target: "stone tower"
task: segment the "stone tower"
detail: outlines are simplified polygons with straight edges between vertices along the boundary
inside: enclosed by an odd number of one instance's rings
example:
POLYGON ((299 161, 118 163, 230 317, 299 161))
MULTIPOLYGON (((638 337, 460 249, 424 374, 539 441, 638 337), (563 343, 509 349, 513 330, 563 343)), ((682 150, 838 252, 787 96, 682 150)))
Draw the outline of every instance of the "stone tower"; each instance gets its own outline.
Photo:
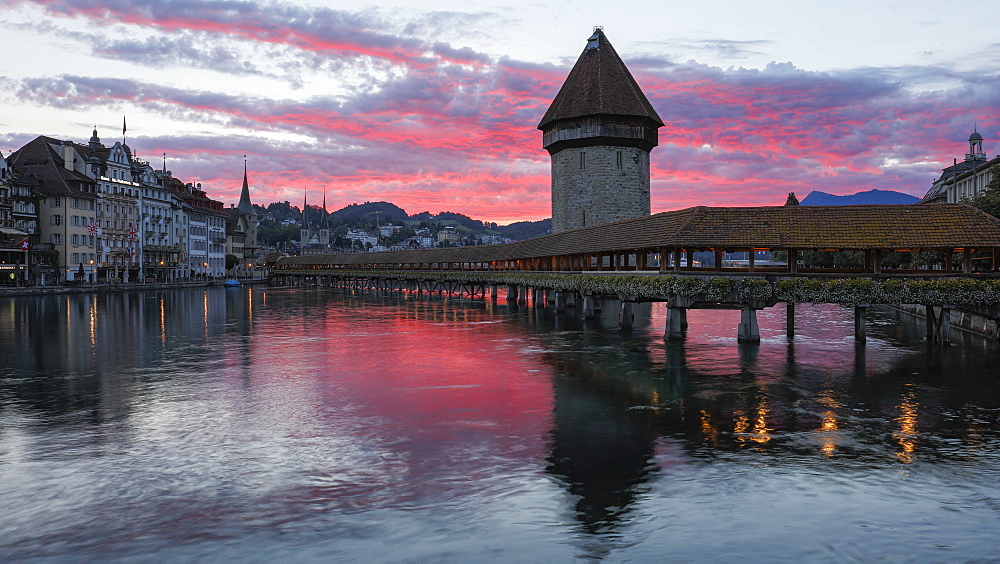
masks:
POLYGON ((256 259, 258 256, 258 244, 257 240, 258 218, 250 199, 247 171, 247 164, 245 159, 245 165, 244 176, 240 200, 237 208, 244 217, 246 224, 245 231, 246 235, 244 245, 244 259, 256 259))
POLYGON ((557 232, 650 214, 650 152, 658 143, 658 129, 663 123, 600 28, 595 29, 584 50, 537 127, 543 132, 543 146, 551 156, 552 230, 557 232))

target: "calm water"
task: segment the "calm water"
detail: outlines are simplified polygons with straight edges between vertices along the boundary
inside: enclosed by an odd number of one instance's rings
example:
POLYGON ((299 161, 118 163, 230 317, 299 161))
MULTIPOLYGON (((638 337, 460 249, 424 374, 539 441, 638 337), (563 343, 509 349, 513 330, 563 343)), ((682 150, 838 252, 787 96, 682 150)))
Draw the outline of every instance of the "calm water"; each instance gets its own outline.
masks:
POLYGON ((622 335, 611 320, 584 322, 568 315, 477 300, 341 294, 316 290, 251 288, 0 299, 0 560, 48 560, 451 561, 690 561, 999 560, 1000 547, 1000 349, 968 335, 948 350, 924 345, 922 324, 875 312, 867 348, 854 346, 851 313, 835 306, 799 306, 798 334, 791 345, 785 337, 783 308, 761 312, 761 346, 736 345, 737 312, 692 311, 688 341, 664 343, 662 306, 639 312, 639 328, 622 335))

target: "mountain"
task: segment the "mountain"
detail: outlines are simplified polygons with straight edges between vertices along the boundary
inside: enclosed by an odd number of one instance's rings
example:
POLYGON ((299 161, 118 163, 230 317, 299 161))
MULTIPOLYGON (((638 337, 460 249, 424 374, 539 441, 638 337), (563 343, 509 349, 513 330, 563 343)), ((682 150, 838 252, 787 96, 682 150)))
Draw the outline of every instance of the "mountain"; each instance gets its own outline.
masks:
POLYGON ((851 195, 839 196, 819 191, 812 191, 801 201, 800 205, 859 205, 882 204, 914 204, 920 201, 920 198, 896 191, 872 189, 868 191, 859 192, 851 195))

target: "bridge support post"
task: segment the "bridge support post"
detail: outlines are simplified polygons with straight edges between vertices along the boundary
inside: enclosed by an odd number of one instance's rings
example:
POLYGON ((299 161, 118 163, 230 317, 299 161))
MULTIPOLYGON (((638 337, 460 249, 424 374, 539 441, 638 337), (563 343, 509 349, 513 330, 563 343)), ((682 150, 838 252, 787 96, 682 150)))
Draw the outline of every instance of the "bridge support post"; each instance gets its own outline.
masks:
POLYGON ((935 340, 936 331, 935 328, 935 319, 934 306, 929 304, 925 306, 926 332, 926 337, 929 342, 935 340))
POLYGON ((582 309, 584 319, 591 319, 595 317, 594 298, 592 294, 585 292, 582 299, 583 305, 582 309))
POLYGON ((668 307, 667 312, 667 318, 665 336, 666 340, 680 340, 685 339, 688 325, 686 315, 687 310, 684 308, 668 307))
POLYGON ((490 297, 492 302, 497 302, 498 298, 498 287, 495 283, 491 285, 490 297))
POLYGON ((544 289, 535 288, 533 291, 533 304, 535 308, 541 308, 545 306, 544 289))
POLYGON ((786 334, 788 339, 793 339, 795 331, 795 302, 787 302, 786 307, 786 334))
POLYGON ((566 301, 566 305, 570 307, 575 307, 577 303, 578 298, 578 294, 575 292, 570 292, 565 295, 566 301))
POLYGON ((507 285, 507 301, 508 305, 515 305, 518 301, 518 287, 515 285, 507 285))
POLYGON ((951 335, 952 331, 951 320, 951 313, 952 305, 942 305, 940 315, 936 321, 936 336, 938 341, 945 345, 950 345, 952 340, 951 335))
POLYGON ((855 306, 855 340, 862 342, 866 341, 867 329, 867 316, 868 304, 859 304, 855 306))
POLYGON ((760 337, 759 328, 755 309, 749 306, 743 306, 741 310, 741 321, 738 328, 738 341, 746 343, 760 343, 760 337))
POLYGON ((633 304, 636 302, 634 297, 628 296, 630 297, 622 297, 621 302, 619 318, 619 329, 632 329, 634 322, 633 304))
POLYGON ((566 293, 561 291, 554 292, 555 306, 556 311, 565 311, 566 307, 566 293))

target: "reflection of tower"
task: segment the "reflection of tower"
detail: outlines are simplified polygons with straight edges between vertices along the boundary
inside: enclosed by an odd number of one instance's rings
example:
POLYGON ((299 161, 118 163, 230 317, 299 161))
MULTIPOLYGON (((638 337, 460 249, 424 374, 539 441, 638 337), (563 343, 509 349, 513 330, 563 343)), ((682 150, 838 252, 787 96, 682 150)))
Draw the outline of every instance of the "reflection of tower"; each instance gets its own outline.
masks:
POLYGON ((592 366, 590 355, 565 354, 553 357, 552 364, 560 375, 554 379, 554 422, 552 447, 548 471, 565 481, 567 489, 578 498, 576 505, 577 517, 589 533, 603 533, 613 529, 634 504, 641 491, 639 487, 654 476, 656 470, 652 463, 656 438, 655 411, 629 410, 632 405, 648 405, 651 400, 647 390, 637 391, 644 386, 629 386, 604 372, 605 365, 592 366))
POLYGON ((650 215, 650 152, 658 143, 658 129, 663 123, 600 28, 595 29, 584 50, 537 127, 543 132, 543 146, 551 156, 552 232, 650 215))

